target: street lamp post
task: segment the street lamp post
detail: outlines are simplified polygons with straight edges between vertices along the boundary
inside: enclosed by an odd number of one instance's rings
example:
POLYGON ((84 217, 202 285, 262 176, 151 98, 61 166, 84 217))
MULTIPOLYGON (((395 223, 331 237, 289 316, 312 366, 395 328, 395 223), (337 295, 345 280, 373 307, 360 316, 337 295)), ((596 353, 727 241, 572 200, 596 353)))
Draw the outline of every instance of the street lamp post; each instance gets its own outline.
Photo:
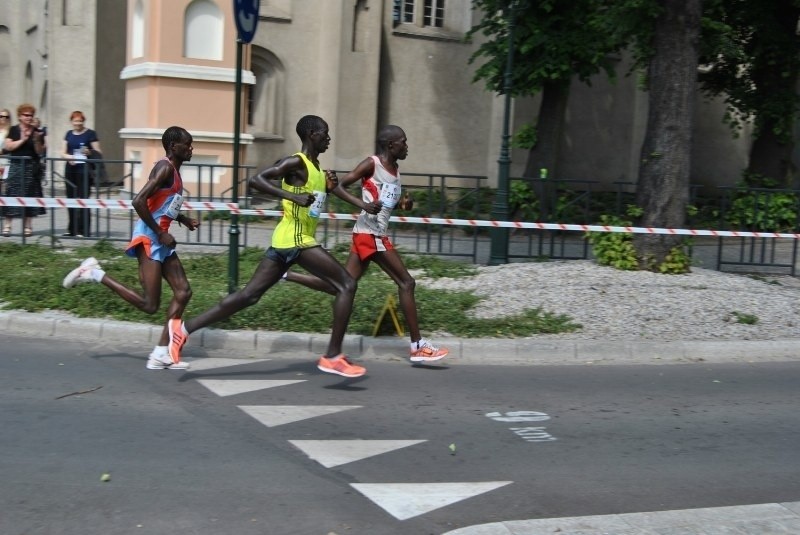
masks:
MULTIPOLYGON (((509 218, 508 201, 509 180, 511 159, 510 154, 510 124, 513 56, 514 52, 514 41, 515 13, 514 0, 508 0, 506 11, 508 28, 507 59, 503 85, 504 101, 503 131, 498 166, 498 187, 492 207, 491 216, 494 221, 505 221, 509 218)), ((489 265, 500 265, 508 262, 509 228, 492 228, 490 232, 491 242, 489 265)))

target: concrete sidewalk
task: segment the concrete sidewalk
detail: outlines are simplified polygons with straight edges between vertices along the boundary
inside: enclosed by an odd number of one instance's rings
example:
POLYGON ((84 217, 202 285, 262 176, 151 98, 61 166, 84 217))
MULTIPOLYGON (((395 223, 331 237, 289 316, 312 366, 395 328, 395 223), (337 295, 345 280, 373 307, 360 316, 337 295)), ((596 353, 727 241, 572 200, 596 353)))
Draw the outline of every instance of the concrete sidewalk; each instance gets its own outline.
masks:
POLYGON ((800 533, 800 502, 773 503, 739 506, 593 516, 510 521, 472 526, 447 532, 442 535, 795 535, 800 533))
MULTIPOLYGON (((450 349, 449 362, 460 364, 491 365, 654 365, 703 363, 784 361, 797 360, 800 353, 800 340, 748 341, 698 341, 666 342, 636 341, 599 343, 595 340, 567 339, 478 339, 436 338, 438 342, 450 349)), ((800 534, 800 501, 782 504, 772 503, 727 507, 560 518, 513 520, 460 528, 442 535, 602 535, 729 535, 800 534)), ((0 333, 101 342, 122 341, 141 344, 143 353, 148 352, 161 334, 162 326, 98 319, 79 318, 59 312, 33 313, 0 310, 0 333)), ((237 358, 296 358, 303 353, 313 357, 324 353, 328 340, 328 334, 289 333, 203 329, 190 338, 184 353, 190 357, 211 351, 237 358)), ((345 338, 344 351, 349 355, 370 360, 407 360, 408 340, 395 337, 371 337, 350 335, 345 338)))

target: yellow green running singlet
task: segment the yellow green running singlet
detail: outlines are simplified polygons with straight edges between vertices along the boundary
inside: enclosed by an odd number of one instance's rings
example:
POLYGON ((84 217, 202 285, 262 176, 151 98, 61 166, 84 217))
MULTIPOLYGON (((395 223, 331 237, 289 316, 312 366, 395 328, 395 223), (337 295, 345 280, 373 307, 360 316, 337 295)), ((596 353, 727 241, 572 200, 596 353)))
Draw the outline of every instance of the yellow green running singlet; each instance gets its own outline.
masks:
MULTIPOLYGON (((304 207, 284 198, 282 202, 283 215, 272 235, 272 247, 279 249, 305 248, 319 245, 315 238, 315 233, 319 219, 309 215, 309 207, 304 207)), ((311 193, 315 195, 326 193, 326 182, 324 173, 315 166, 301 151, 294 155, 299 156, 306 165, 308 179, 305 185, 298 187, 289 185, 282 179, 282 189, 295 194, 306 194, 311 193)))

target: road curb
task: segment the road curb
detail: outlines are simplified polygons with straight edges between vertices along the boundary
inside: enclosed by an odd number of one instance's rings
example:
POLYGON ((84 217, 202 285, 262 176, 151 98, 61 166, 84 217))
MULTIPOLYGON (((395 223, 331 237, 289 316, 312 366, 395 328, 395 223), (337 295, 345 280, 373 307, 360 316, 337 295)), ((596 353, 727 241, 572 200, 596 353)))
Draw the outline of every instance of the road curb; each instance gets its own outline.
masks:
MULTIPOLYGON (((788 361, 800 360, 800 340, 729 340, 661 342, 645 341, 560 340, 510 339, 465 339, 444 337, 435 340, 450 350, 448 361, 472 364, 520 365, 684 364, 697 363, 788 361)), ((13 333, 60 339, 119 341, 144 344, 147 349, 159 339, 163 327, 152 325, 93 318, 80 318, 58 312, 29 313, 22 311, 0 311, 0 332, 13 333)), ((326 333, 296 333, 265 331, 239 331, 207 328, 194 333, 187 342, 186 353, 190 357, 193 349, 227 352, 231 358, 289 356, 295 353, 321 355, 326 351, 329 337, 326 333)), ((357 335, 346 335, 342 351, 351 356, 377 360, 406 359, 408 355, 408 340, 397 337, 372 337, 357 335)))

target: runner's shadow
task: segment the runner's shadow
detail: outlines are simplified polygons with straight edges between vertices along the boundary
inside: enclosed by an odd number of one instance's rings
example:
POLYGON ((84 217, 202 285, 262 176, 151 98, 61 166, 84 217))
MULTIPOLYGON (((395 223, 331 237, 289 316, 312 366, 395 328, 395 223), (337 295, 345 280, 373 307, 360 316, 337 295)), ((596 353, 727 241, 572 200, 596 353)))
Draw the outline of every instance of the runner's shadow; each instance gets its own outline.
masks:
POLYGON ((451 368, 446 365, 439 365, 419 363, 412 363, 411 368, 425 369, 439 371, 449 370, 451 368))
POLYGON ((365 375, 360 377, 354 378, 341 378, 341 381, 335 384, 325 386, 322 388, 333 390, 349 391, 354 392, 367 390, 367 388, 365 387, 358 386, 355 384, 367 379, 369 377, 365 375))
MULTIPOLYGON (((178 382, 207 378, 235 378, 292 374, 296 378, 306 380, 315 377, 329 376, 334 375, 319 371, 314 361, 306 363, 295 363, 272 369, 245 370, 239 369, 221 369, 213 368, 193 371, 191 368, 183 373, 178 382)), ((327 386, 323 388, 351 391, 365 390, 365 388, 351 386, 366 377, 354 378, 345 378, 337 375, 331 378, 340 379, 339 383, 327 386)), ((233 364, 230 367, 252 366, 252 364, 233 364)), ((267 361, 253 364, 269 364, 277 361, 267 361)))

